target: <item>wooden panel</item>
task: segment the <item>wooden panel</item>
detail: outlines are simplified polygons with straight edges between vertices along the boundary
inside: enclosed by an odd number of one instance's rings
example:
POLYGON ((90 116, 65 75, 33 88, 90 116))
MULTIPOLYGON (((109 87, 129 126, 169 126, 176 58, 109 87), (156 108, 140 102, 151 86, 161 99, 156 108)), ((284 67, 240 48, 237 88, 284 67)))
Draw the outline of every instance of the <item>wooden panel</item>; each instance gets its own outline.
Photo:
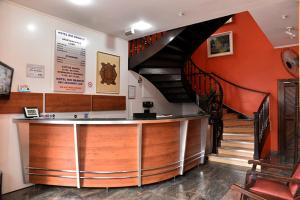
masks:
MULTIPOLYGON (((186 143, 186 147, 185 158, 188 158, 200 152, 201 152, 201 119, 197 120, 190 120, 188 126, 187 138, 186 143)), ((192 161, 193 159, 198 157, 199 155, 196 156, 186 160, 185 161, 184 171, 186 171, 198 165, 199 164, 199 160, 192 161)))
MULTIPOLYGON (((143 131, 142 154, 142 167, 143 169, 160 167, 172 164, 180 160, 180 122, 173 122, 171 123, 147 124, 143 124, 143 131)), ((178 175, 179 175, 179 168, 170 172, 166 172, 158 175, 147 176, 142 178, 142 184, 148 184, 169 179, 178 175)), ((177 167, 174 164, 173 166, 155 170, 143 171, 142 175, 157 173, 170 170, 173 167, 177 167)))
POLYGON ((38 107, 40 112, 42 111, 43 107, 43 94, 39 93, 26 93, 12 92, 9 100, 0 99, 0 114, 14 114, 23 113, 23 107, 38 107))
POLYGON ((93 95, 92 98, 92 110, 95 111, 104 111, 121 110, 126 110, 126 97, 124 96, 115 96, 97 95, 93 95))
POLYGON ((71 94, 64 94, 48 93, 50 94, 46 94, 45 105, 46 103, 45 108, 46 112, 86 112, 91 111, 91 95, 71 94))
MULTIPOLYGON (((138 161, 137 154, 137 125, 80 125, 80 167, 81 171, 137 171, 138 161)), ((133 186, 138 184, 137 178, 128 178, 124 179, 85 179, 81 180, 82 187, 110 187, 133 186)), ((133 172, 129 173, 103 174, 82 173, 81 176, 87 177, 100 176, 110 177, 119 176, 137 176, 137 172, 133 172)))
MULTIPOLYGON (((73 125, 57 125, 35 124, 30 124, 29 145, 29 166, 31 167, 48 169, 65 170, 75 170, 75 157, 74 153, 73 130, 73 125)), ((56 185, 72 186, 76 186, 76 179, 71 179, 54 177, 40 176, 36 176, 30 175, 29 179, 31 183, 41 184, 56 185)), ((58 172, 30 170, 31 173, 38 173, 46 175, 74 176, 75 176, 75 173, 58 172)))
POLYGON ((285 156, 285 161, 293 163, 297 161, 298 157, 299 145, 300 141, 298 133, 298 128, 297 124, 298 120, 297 106, 299 103, 299 93, 298 95, 299 87, 299 81, 295 79, 288 80, 278 80, 278 102, 279 112, 278 116, 279 126, 279 150, 281 154, 285 156))

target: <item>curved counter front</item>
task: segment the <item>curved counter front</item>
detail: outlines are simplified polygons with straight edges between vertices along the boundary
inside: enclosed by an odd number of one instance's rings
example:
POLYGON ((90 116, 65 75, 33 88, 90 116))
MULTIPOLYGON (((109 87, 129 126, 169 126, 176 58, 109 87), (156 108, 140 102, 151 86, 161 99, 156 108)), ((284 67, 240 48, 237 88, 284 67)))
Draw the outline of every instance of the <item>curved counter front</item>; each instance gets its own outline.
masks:
POLYGON ((208 125, 208 116, 186 116, 174 118, 150 120, 104 119, 14 119, 18 126, 20 148, 23 167, 24 181, 28 183, 82 187, 110 187, 139 186, 169 179, 178 175, 182 175, 186 171, 204 162, 207 129, 208 125))

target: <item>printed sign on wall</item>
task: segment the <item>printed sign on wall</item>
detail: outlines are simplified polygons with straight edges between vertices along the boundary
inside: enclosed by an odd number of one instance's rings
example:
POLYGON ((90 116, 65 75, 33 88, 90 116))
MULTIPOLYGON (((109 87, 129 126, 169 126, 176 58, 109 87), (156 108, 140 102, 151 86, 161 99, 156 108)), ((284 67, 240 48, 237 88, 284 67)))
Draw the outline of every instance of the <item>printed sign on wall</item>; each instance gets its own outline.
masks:
POLYGON ((41 65, 29 64, 27 64, 26 76, 29 78, 44 78, 45 76, 45 66, 41 65))
POLYGON ((55 63, 55 78, 54 91, 78 92, 80 93, 84 92, 85 84, 86 49, 86 44, 87 40, 83 37, 69 33, 57 30, 56 33, 56 40, 55 63))

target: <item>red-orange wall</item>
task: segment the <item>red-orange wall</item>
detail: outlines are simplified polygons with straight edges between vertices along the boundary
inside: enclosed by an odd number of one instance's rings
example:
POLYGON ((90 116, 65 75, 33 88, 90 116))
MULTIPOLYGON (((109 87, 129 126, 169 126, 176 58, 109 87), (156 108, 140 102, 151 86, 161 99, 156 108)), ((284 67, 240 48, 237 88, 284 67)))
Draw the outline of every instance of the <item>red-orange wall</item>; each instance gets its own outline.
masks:
MULTIPOLYGON (((255 21, 248 12, 244 12, 235 15, 232 23, 226 24, 217 31, 216 33, 231 31, 233 32, 233 46, 234 54, 232 55, 209 58, 207 56, 207 47, 206 43, 202 44, 195 52, 192 57, 193 61, 199 66, 209 72, 214 72, 227 80, 242 86, 271 93, 270 106, 271 104, 271 136, 270 145, 271 151, 278 151, 278 121, 277 86, 277 80, 293 78, 284 68, 280 56, 282 49, 274 49, 270 42, 258 26, 255 21)), ((257 109, 263 96, 242 90, 238 90, 223 83, 225 92, 225 97, 224 102, 234 109, 248 115, 252 115, 257 109)), ((298 46, 292 48, 298 52, 298 46)))

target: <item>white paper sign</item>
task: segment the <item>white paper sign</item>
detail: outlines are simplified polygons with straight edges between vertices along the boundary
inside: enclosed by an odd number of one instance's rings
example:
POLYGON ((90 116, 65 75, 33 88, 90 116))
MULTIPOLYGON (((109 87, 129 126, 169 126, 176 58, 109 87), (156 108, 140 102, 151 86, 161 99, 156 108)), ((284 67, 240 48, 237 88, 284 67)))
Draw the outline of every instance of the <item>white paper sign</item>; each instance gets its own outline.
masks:
POLYGON ((43 65, 27 64, 27 67, 26 74, 28 78, 44 78, 45 76, 45 67, 43 65))
POLYGON ((86 44, 87 40, 83 37, 62 31, 56 30, 56 37, 55 68, 55 76, 54 91, 80 92, 80 93, 84 92, 85 84, 86 49, 86 44))

